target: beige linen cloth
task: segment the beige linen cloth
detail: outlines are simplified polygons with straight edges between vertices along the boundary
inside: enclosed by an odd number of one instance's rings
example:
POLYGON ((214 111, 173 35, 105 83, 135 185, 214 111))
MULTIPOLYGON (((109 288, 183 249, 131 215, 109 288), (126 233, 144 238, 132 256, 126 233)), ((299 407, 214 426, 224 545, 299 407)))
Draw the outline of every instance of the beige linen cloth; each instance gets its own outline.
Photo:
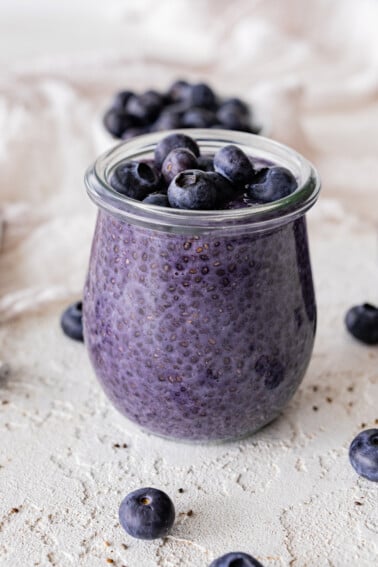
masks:
POLYGON ((311 214, 311 239, 322 233, 325 220, 332 223, 346 234, 345 249, 349 246, 348 237, 356 239, 356 230, 350 234, 349 227, 365 224, 374 236, 378 204, 378 3, 373 0, 311 1, 203 1, 183 0, 177 2, 144 0, 139 2, 112 4, 106 16, 124 24, 125 45, 123 53, 96 54, 86 60, 45 60, 26 69, 19 68, 0 77, 0 324, 58 301, 64 303, 80 296, 86 271, 96 211, 84 192, 83 177, 86 168, 100 152, 114 143, 102 129, 101 116, 113 92, 120 88, 144 89, 151 87, 163 89, 177 77, 209 81, 220 93, 241 96, 254 105, 270 136, 291 145, 315 163, 323 179, 323 197, 311 214))

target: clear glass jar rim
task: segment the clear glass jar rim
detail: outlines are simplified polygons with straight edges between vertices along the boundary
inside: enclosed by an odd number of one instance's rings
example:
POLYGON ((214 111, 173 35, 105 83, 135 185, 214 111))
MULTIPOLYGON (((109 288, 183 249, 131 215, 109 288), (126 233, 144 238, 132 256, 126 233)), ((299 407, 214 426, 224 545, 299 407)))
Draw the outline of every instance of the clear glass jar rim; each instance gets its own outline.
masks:
POLYGON ((161 132, 140 136, 117 145, 100 156, 88 169, 85 176, 85 182, 89 196, 99 207, 118 217, 135 224, 169 232, 200 233, 234 227, 237 232, 245 230, 263 230, 292 221, 305 213, 316 201, 320 188, 320 178, 314 166, 296 151, 285 145, 268 138, 252 134, 227 130, 207 129, 187 129, 161 132), (298 189, 290 195, 274 202, 238 209, 205 211, 174 209, 148 205, 120 194, 113 189, 108 181, 111 173, 121 161, 135 159, 145 159, 152 156, 156 145, 163 137, 174 132, 180 132, 195 138, 200 148, 214 151, 227 144, 237 144, 252 157, 268 160, 285 166, 292 171, 298 180, 298 189))

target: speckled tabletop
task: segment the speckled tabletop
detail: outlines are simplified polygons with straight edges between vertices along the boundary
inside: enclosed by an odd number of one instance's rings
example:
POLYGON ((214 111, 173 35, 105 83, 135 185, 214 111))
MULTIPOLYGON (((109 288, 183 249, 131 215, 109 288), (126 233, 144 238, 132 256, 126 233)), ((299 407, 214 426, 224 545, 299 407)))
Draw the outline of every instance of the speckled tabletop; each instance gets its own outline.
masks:
MULTIPOLYGON (((378 511, 377 485, 357 476, 348 461, 348 444, 361 429, 378 425, 378 349, 358 344, 345 331, 343 318, 348 306, 365 301, 377 302, 378 268, 376 203, 378 104, 376 80, 377 59, 364 59, 376 44, 376 34, 369 24, 378 9, 370 2, 336 2, 334 17, 343 13, 342 30, 349 31, 357 18, 366 17, 366 26, 350 47, 361 66, 350 55, 350 68, 336 67, 344 79, 342 91, 330 78, 333 59, 339 63, 338 52, 331 49, 331 26, 323 33, 323 52, 309 31, 312 16, 324 17, 320 2, 313 2, 307 16, 307 36, 290 27, 273 1, 259 8, 258 3, 237 2, 240 18, 234 18, 227 42, 229 53, 240 56, 233 76, 231 55, 220 68, 210 62, 211 49, 227 40, 218 28, 207 38, 207 61, 201 66, 195 58, 188 62, 179 50, 175 63, 169 62, 161 45, 161 61, 115 57, 74 66, 45 64, 33 70, 12 72, 2 79, 0 97, 1 150, 0 359, 0 565, 23 567, 104 567, 207 567, 214 557, 231 550, 249 551, 267 567, 373 567, 378 564, 378 511), (223 92, 243 92, 248 99, 261 105, 271 118, 271 135, 294 146, 318 165, 324 185, 321 199, 308 216, 311 251, 319 314, 318 330, 312 361, 302 385, 282 416, 257 434, 243 441, 207 446, 182 444, 148 435, 126 421, 110 405, 96 381, 83 346, 61 335, 59 316, 65 305, 81 294, 96 213, 81 184, 84 169, 110 142, 103 133, 98 119, 111 92, 123 84, 137 88, 166 85, 180 73, 196 79, 205 76, 223 92), (178 518, 169 537, 149 543, 132 539, 118 526, 118 503, 128 491, 148 484, 165 490, 174 501, 178 518), (262 72, 260 50, 272 33, 287 54, 287 68, 296 80, 286 82, 273 67, 262 72), (245 48, 244 37, 259 28, 259 40, 245 48), (252 60, 257 76, 250 82, 244 72, 252 60), (322 77, 323 92, 314 80, 322 77), (312 80, 306 70, 312 65, 312 80)), ((182 2, 182 18, 186 19, 189 2, 182 2)), ((222 7, 232 13, 231 6, 222 1, 222 7)))

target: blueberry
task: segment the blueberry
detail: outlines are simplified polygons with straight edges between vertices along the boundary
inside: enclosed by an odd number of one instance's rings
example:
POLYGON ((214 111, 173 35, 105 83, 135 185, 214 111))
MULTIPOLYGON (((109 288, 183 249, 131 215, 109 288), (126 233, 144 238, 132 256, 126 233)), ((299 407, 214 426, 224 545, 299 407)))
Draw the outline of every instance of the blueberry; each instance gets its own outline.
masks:
POLYGON ((167 93, 167 97, 170 101, 175 102, 180 102, 186 100, 190 97, 191 91, 191 86, 187 81, 183 80, 177 80, 169 88, 167 93))
POLYGON ((116 109, 119 111, 125 111, 127 102, 131 96, 135 95, 132 91, 126 90, 125 91, 121 91, 115 94, 115 95, 112 102, 112 108, 116 109))
POLYGON ((126 109, 127 113, 135 117, 140 120, 142 124, 150 124, 156 119, 163 105, 163 101, 161 95, 155 91, 150 90, 140 95, 133 95, 127 100, 126 109))
POLYGON ((173 149, 178 148, 184 148, 188 149, 197 157, 201 154, 198 146, 196 142, 191 138, 185 134, 173 133, 163 138, 157 145, 155 149, 155 162, 156 166, 160 169, 164 161, 167 156, 173 149))
POLYGON ((364 304, 352 307, 346 314, 345 321, 347 328, 354 337, 369 345, 378 344, 378 308, 368 303, 364 303, 364 304))
POLYGON ((159 131, 177 129, 182 127, 181 117, 175 112, 170 112, 167 107, 160 115, 151 127, 151 131, 159 131))
POLYGON ((79 341, 83 341, 82 309, 82 302, 80 301, 69 306, 63 313, 60 321, 63 332, 69 337, 75 340, 79 341))
POLYGON ((349 458, 353 467, 359 475, 371 481, 378 482, 378 429, 368 429, 359 433, 351 443, 349 451, 349 458))
POLYGON ((214 184, 207 173, 200 170, 187 170, 178 174, 171 182, 168 188, 168 197, 170 205, 175 208, 184 209, 213 209, 217 201, 217 192, 214 184))
POLYGON ((240 131, 247 131, 250 129, 250 125, 244 116, 241 116, 240 114, 226 108, 220 108, 217 113, 217 119, 221 124, 223 128, 240 131))
POLYGON ((150 128, 146 126, 141 126, 137 127, 131 127, 124 131, 121 137, 124 140, 128 140, 147 133, 150 131, 150 128))
POLYGON ((191 93, 191 99, 192 105, 205 108, 212 109, 216 108, 217 104, 217 100, 215 94, 211 88, 207 84, 203 83, 199 83, 192 86, 191 93))
POLYGON ((143 203, 144 203, 157 206, 168 207, 170 206, 168 198, 166 194, 158 193, 153 193, 148 195, 144 200, 143 198, 143 203))
POLYGON ((226 178, 220 174, 216 172, 208 172, 208 177, 213 183, 216 189, 217 197, 217 203, 222 204, 235 198, 237 192, 235 186, 226 178))
POLYGON ((191 169, 197 169, 197 159, 195 155, 189 150, 185 148, 175 148, 168 154, 163 163, 161 171, 164 178, 167 183, 170 183, 175 176, 179 173, 186 170, 191 169))
POLYGON ((218 110, 224 109, 237 114, 246 118, 250 118, 250 110, 247 104, 239 98, 233 97, 223 101, 218 110))
POLYGON ((130 536, 140 539, 150 540, 165 537, 169 532, 173 525, 175 518, 175 512, 173 503, 167 494, 160 490, 148 487, 136 490, 128 494, 121 503, 119 510, 119 520, 121 525, 130 536))
POLYGON ((189 105, 185 102, 180 102, 175 104, 168 106, 163 110, 155 122, 152 126, 152 131, 157 131, 175 129, 183 127, 182 117, 188 109, 189 105))
POLYGON ((297 181, 290 171, 285 168, 278 166, 274 166, 272 167, 264 168, 256 174, 252 182, 247 188, 247 193, 255 202, 262 203, 266 203, 278 200, 287 196, 294 192, 297 187, 297 181))
POLYGON ((248 106, 244 102, 237 98, 233 98, 225 101, 221 104, 217 112, 217 120, 228 129, 244 131, 250 131, 250 112, 248 106))
POLYGON ((136 125, 135 119, 126 113, 113 108, 112 108, 106 112, 103 119, 103 123, 108 132, 116 138, 120 138, 127 129, 136 125))
POLYGON ((198 157, 197 161, 198 165, 198 169, 209 172, 214 172, 213 156, 208 155, 204 155, 199 157, 198 157))
POLYGON ((222 556, 215 560, 211 563, 210 567, 263 567, 261 563, 251 556, 245 553, 241 552, 232 552, 222 556))
POLYGON ((217 122, 211 126, 209 127, 212 129, 230 129, 228 128, 223 124, 219 122, 217 122))
POLYGON ((255 124, 251 124, 249 127, 244 130, 243 131, 257 135, 260 134, 261 130, 262 130, 261 126, 259 126, 255 124))
POLYGON ((205 108, 194 107, 186 111, 182 118, 182 123, 184 127, 193 128, 208 128, 216 123, 216 116, 214 112, 205 108))
POLYGON ((151 166, 146 163, 135 161, 130 161, 118 165, 110 179, 110 184, 115 190, 124 195, 138 200, 142 200, 150 193, 159 189, 160 179, 158 172, 151 166))
POLYGON ((248 157, 241 149, 234 145, 227 145, 220 149, 214 156, 214 169, 232 182, 238 185, 245 185, 251 181, 254 175, 254 169, 248 157))

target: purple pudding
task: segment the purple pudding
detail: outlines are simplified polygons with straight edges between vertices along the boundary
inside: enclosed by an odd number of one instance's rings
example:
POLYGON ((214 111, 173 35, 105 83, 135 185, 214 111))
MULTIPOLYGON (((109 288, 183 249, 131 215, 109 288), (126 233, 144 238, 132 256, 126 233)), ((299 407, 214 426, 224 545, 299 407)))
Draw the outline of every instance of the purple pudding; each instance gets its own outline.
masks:
POLYGON ((124 159, 149 159, 162 134, 149 135, 118 146, 99 159, 87 174, 86 181, 90 195, 100 208, 94 238, 83 303, 85 341, 93 367, 105 392, 117 409, 146 430, 168 437, 192 441, 224 440, 244 436, 259 429, 279 415, 300 384, 311 356, 316 326, 316 309, 304 213, 315 202, 320 183, 312 166, 294 151, 272 141, 245 133, 193 130, 192 134, 202 150, 213 153, 226 143, 236 144, 257 160, 278 163, 290 169, 298 180, 298 189, 292 194, 272 203, 252 206, 247 199, 225 210, 191 211, 150 206, 116 193, 109 185, 109 174, 124 159))

